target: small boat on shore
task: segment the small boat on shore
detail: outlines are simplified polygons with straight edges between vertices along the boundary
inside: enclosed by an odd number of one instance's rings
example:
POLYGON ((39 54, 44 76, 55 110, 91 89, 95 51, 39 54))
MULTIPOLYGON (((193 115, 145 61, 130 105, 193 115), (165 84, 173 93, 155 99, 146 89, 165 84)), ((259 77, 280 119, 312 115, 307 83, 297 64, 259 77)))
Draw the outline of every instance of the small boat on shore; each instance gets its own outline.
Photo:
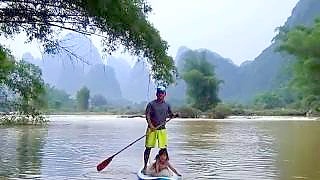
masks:
POLYGON ((142 169, 144 168, 141 168, 137 173, 138 180, 182 180, 182 177, 178 176, 174 174, 173 176, 169 177, 158 177, 146 175, 142 173, 142 169))

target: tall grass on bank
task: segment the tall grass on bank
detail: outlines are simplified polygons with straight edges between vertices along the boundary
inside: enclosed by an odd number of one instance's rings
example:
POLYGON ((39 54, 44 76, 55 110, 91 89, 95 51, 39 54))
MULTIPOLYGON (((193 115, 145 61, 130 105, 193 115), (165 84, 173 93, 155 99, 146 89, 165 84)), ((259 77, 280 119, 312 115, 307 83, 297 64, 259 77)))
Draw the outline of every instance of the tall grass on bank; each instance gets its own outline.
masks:
POLYGON ((10 126, 13 125, 43 125, 47 123, 48 121, 48 120, 44 115, 40 114, 29 114, 11 113, 7 113, 5 114, 1 114, 0 117, 0 125, 10 126))

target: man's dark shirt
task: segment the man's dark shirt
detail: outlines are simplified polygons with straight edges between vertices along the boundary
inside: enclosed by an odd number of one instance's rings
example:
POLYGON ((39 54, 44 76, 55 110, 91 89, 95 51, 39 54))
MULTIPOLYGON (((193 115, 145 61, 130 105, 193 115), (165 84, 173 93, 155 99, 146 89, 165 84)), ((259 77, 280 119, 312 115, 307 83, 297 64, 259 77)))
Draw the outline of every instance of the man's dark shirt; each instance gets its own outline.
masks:
POLYGON ((165 102, 166 101, 159 102, 156 100, 154 100, 149 103, 148 104, 146 108, 146 118, 150 117, 152 123, 154 127, 161 125, 161 126, 157 129, 165 129, 165 122, 167 117, 173 117, 173 113, 172 113, 170 105, 165 102), (164 124, 162 125, 160 124, 164 124))

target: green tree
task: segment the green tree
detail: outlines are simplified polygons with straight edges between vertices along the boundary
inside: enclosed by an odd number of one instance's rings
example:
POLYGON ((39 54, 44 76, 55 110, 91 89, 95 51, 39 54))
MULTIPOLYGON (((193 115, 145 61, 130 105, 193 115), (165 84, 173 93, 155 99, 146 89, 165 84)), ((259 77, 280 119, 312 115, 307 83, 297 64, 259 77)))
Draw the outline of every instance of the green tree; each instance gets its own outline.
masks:
POLYGON ((185 63, 182 72, 182 76, 185 81, 187 85, 187 93, 188 99, 192 106, 203 111, 210 109, 215 107, 219 101, 218 95, 219 85, 222 81, 218 80, 215 75, 214 66, 206 61, 204 52, 199 56, 192 54, 185 59, 185 63))
POLYGON ((107 104, 107 100, 106 99, 103 95, 99 94, 95 95, 91 98, 91 103, 92 105, 97 107, 106 105, 107 104))
MULTIPOLYGON (((0 34, 8 37, 12 37, 21 32, 25 32, 29 41, 36 39, 43 43, 45 52, 50 53, 56 53, 60 51, 68 51, 64 46, 63 48, 55 38, 58 31, 65 30, 70 30, 90 36, 97 36, 102 38, 103 52, 110 53, 122 46, 132 54, 141 56, 147 59, 150 64, 154 79, 163 81, 167 84, 173 82, 176 70, 174 64, 173 59, 167 55, 168 46, 167 42, 160 37, 159 33, 147 19, 147 16, 152 10, 146 0, 48 0, 44 1, 36 0, 8 0, 0 2, 0 34)), ((75 54, 69 51, 70 55, 75 55, 75 54)))
POLYGON ((44 83, 41 77, 41 72, 40 68, 34 65, 24 61, 15 61, 8 50, 4 49, 0 44, 0 109, 3 111, 15 111, 23 116, 0 116, 0 123, 7 124, 36 124, 45 122, 45 118, 41 115, 39 110, 46 108, 46 102, 43 97, 45 92, 44 87, 44 83))
POLYGON ((212 114, 210 115, 209 113, 209 117, 210 116, 213 118, 219 119, 223 119, 232 114, 232 112, 231 107, 225 104, 220 103, 219 102, 215 108, 214 107, 212 114))
POLYGON ((22 60, 18 62, 15 60, 14 67, 10 72, 4 82, 4 83, 12 92, 16 98, 17 106, 18 110, 24 113, 34 113, 37 109, 46 108, 46 103, 42 97, 45 92, 44 86, 44 82, 41 76, 42 74, 40 68, 32 64, 22 60))
POLYGON ((6 49, 0 45, 0 85, 2 82, 3 84, 6 79, 8 75, 12 70, 14 66, 14 64, 13 57, 10 56, 10 52, 6 49))
POLYGON ((89 107, 89 104, 90 92, 88 88, 84 86, 85 87, 83 87, 77 92, 76 96, 78 108, 81 111, 87 111, 89 107))
POLYGON ((69 97, 71 96, 64 91, 48 85, 46 87, 46 91, 45 100, 47 101, 49 110, 58 111, 70 111, 75 110, 75 105, 74 100, 69 97))
POLYGON ((320 98, 320 50, 320 21, 319 19, 315 21, 314 26, 310 27, 299 26, 289 31, 283 30, 282 28, 277 38, 281 39, 281 44, 279 48, 280 51, 284 51, 290 54, 295 56, 296 61, 293 66, 294 66, 294 77, 292 81, 292 85, 301 93, 306 102, 307 108, 319 108, 318 106, 320 98))
POLYGON ((265 109, 271 109, 281 107, 285 106, 284 105, 284 103, 281 97, 277 94, 270 92, 266 92, 268 93, 264 93, 257 95, 254 99, 254 105, 257 107, 265 109))
POLYGON ((9 105, 7 103, 7 87, 4 83, 6 82, 7 77, 10 73, 14 67, 14 62, 12 57, 10 57, 8 50, 4 48, 0 45, 0 111, 5 111, 7 110, 9 105))

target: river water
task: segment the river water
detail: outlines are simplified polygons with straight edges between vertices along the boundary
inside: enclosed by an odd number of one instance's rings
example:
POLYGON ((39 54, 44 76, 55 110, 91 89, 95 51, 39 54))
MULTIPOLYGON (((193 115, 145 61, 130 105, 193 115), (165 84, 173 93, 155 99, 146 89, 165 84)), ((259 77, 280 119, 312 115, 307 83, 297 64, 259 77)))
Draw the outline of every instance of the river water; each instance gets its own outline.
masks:
MULTIPOLYGON (((257 118, 233 117, 231 119, 217 120, 175 119, 167 124, 169 139, 169 145, 168 149, 171 163, 183 175, 183 179, 213 179, 236 180, 278 180, 305 179, 316 180, 320 179, 320 122, 313 119, 288 117, 263 117, 257 118)), ((44 127, 32 127, 28 126, 12 127, 0 127, 0 179, 136 179, 136 173, 143 163, 144 140, 139 141, 113 158, 112 162, 101 172, 96 172, 96 165, 143 135, 146 127, 146 121, 141 118, 117 118, 113 116, 50 116, 51 122, 44 127)), ((152 150, 152 159, 156 153, 157 149, 152 150)))

